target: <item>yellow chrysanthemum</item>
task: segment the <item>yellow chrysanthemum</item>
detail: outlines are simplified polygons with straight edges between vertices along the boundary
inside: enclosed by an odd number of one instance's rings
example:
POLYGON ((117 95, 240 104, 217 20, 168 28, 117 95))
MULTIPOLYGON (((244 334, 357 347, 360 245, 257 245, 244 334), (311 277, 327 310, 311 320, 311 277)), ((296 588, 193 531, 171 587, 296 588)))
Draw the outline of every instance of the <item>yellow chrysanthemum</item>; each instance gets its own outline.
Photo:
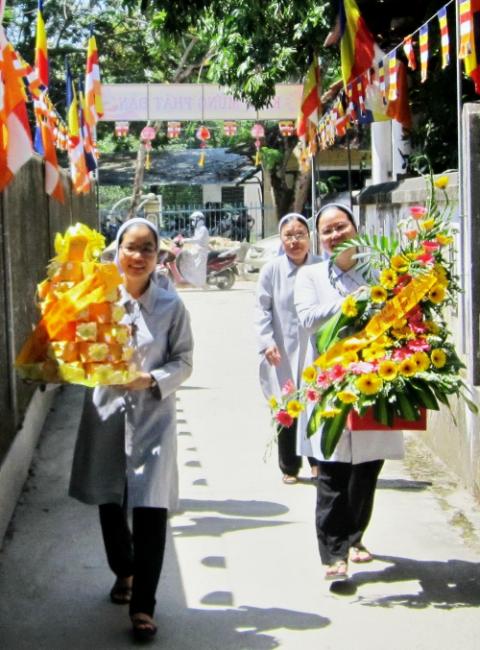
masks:
POLYGON ((372 302, 377 303, 381 303, 385 302, 388 296, 387 292, 382 286, 374 285, 370 291, 370 295, 372 302))
POLYGON ((446 364, 447 356, 443 349, 438 348, 431 351, 430 359, 432 363, 436 368, 440 369, 446 364))
POLYGON ((331 408, 329 409, 321 410, 319 414, 321 418, 326 418, 326 419, 335 417, 341 413, 341 409, 335 408, 331 408))
POLYGON ((373 345, 377 348, 382 348, 384 349, 392 346, 393 343, 390 337, 384 334, 383 335, 379 337, 374 341, 373 345))
POLYGON ((358 309, 356 300, 352 296, 348 296, 342 304, 341 309, 342 313, 348 317, 355 317, 358 313, 358 309))
POLYGON ((380 274, 380 284, 386 289, 392 289, 396 286, 398 276, 395 270, 391 269, 384 269, 380 274))
POLYGON ((271 409, 275 409, 278 407, 278 403, 277 399, 273 396, 272 395, 268 401, 268 402, 271 409))
POLYGON ((343 353, 340 364, 345 367, 346 367, 352 363, 354 363, 358 361, 358 356, 356 352, 352 351, 347 351, 343 353))
POLYGON ((396 363, 390 360, 385 360, 379 364, 378 369, 378 374, 383 380, 390 381, 394 380, 397 376, 398 372, 396 363))
POLYGON ((369 362, 385 357, 385 350, 382 348, 377 348, 373 346, 370 346, 362 351, 362 356, 365 361, 369 362))
POLYGON ((429 231, 433 228, 435 224, 435 220, 432 218, 428 218, 430 219, 426 219, 419 222, 420 229, 424 231, 429 231))
POLYGON ((444 286, 440 284, 436 284, 428 293, 428 297, 431 302, 435 304, 440 304, 445 298, 446 292, 444 286))
POLYGON ((424 323, 427 328, 428 332, 433 334, 437 334, 439 333, 441 329, 438 324, 433 321, 428 320, 424 323))
POLYGON ((307 383, 312 383, 316 378, 317 374, 316 369, 312 366, 308 366, 310 367, 305 368, 302 373, 302 379, 307 383))
POLYGON ((350 404, 356 402, 358 399, 357 395, 351 391, 345 390, 344 391, 340 391, 337 393, 337 397, 342 403, 346 404, 350 404))
POLYGON ((394 270, 398 272, 403 273, 408 270, 409 264, 408 259, 401 255, 396 255, 391 258, 390 262, 391 266, 394 270))
POLYGON ((428 369, 430 365, 430 360, 428 356, 425 352, 419 351, 412 355, 412 359, 417 366, 418 372, 422 372, 428 369))
POLYGON ((398 367, 398 371, 402 376, 409 377, 415 375, 418 370, 417 365, 413 359, 410 357, 401 361, 398 367))
POLYGON ((435 187, 439 189, 444 189, 448 186, 449 180, 448 176, 444 175, 439 176, 434 182, 435 187))
POLYGON ((448 245, 452 243, 453 242, 453 238, 452 236, 448 236, 441 233, 440 233, 436 235, 436 241, 442 246, 448 245))
POLYGON ((360 376, 355 382, 357 389, 362 393, 366 395, 373 395, 377 393, 382 389, 383 383, 380 377, 374 373, 369 373, 360 376))
POLYGON ((287 405, 286 409, 288 414, 293 418, 297 418, 299 416, 300 412, 304 410, 304 406, 297 400, 290 400, 287 404, 287 405))

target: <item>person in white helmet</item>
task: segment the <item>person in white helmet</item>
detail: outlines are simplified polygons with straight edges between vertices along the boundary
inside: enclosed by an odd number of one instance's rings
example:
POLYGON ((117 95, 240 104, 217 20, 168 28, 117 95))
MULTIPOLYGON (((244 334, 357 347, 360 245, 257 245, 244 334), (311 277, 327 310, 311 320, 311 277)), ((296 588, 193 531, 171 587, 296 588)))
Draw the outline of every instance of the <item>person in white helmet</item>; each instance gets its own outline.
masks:
POLYGON ((179 269, 182 275, 188 283, 198 287, 202 287, 206 285, 208 253, 209 249, 209 233, 205 223, 205 218, 202 212, 196 211, 191 214, 190 219, 191 224, 194 229, 194 233, 192 237, 183 239, 182 243, 190 244, 187 250, 182 251, 179 269))

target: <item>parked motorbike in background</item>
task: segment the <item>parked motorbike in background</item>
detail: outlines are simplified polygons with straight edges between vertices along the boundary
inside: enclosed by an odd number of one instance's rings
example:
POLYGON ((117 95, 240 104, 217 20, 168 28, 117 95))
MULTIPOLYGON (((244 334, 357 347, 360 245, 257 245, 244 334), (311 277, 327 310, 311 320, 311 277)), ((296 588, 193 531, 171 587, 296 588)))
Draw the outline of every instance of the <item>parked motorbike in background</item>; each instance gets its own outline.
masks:
MULTIPOLYGON (((236 267, 237 257, 237 253, 235 249, 226 249, 224 250, 210 250, 208 254, 207 265, 207 275, 206 280, 208 285, 215 286, 219 289, 224 290, 228 290, 233 287, 238 271, 236 267)), ((160 250, 158 258, 157 271, 167 274, 176 285, 189 284, 182 272, 182 254, 189 251, 184 251, 180 241, 178 240, 162 240, 162 244, 160 250)))

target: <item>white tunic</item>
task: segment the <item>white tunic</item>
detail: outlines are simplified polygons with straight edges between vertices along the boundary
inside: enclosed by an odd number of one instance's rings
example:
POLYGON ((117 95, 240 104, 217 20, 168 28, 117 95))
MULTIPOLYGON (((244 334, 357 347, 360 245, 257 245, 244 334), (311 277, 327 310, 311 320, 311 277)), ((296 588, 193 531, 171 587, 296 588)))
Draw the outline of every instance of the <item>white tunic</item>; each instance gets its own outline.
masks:
POLYGON ((193 342, 188 313, 177 293, 168 292, 151 281, 148 290, 136 301, 124 289, 122 300, 127 312, 123 322, 131 324, 134 330, 135 361, 140 369, 153 375, 160 391, 161 399, 150 390, 128 391, 111 387, 98 387, 91 391, 87 391, 75 449, 69 495, 91 504, 122 503, 126 483, 128 490, 128 502, 131 507, 162 507, 175 510, 178 497, 178 476, 176 456, 176 411, 175 390, 191 375, 193 342))
POLYGON ((208 230, 203 223, 199 223, 195 229, 193 237, 184 239, 183 242, 189 246, 180 252, 177 261, 178 267, 182 275, 187 282, 197 287, 203 287, 206 283, 208 254, 209 236, 208 230))
MULTIPOLYGON (((328 261, 300 269, 296 282, 294 298, 300 324, 310 336, 304 366, 310 365, 318 355, 315 345, 315 334, 321 325, 338 311, 346 295, 356 290, 365 284, 363 276, 353 269, 345 273, 336 267, 332 267, 338 289, 332 285, 328 276, 328 261)), ((330 460, 355 464, 380 459, 402 459, 404 454, 403 431, 352 431, 345 429, 330 460)), ((320 430, 309 439, 306 435, 307 424, 312 408, 300 415, 297 429, 298 433, 297 447, 298 453, 307 456, 312 456, 320 460, 325 460, 320 449, 321 435, 320 430)))
MULTIPOLYGON (((299 366, 303 363, 308 341, 308 334, 300 328, 293 300, 295 280, 299 267, 292 262, 285 253, 265 265, 260 273, 257 285, 255 312, 255 324, 257 335, 257 345, 260 356, 259 363, 260 384, 266 397, 279 396, 283 385, 290 379, 297 385, 299 380, 299 366), (264 352, 267 348, 276 345, 281 355, 281 363, 276 367, 269 364, 265 357, 264 352)), ((318 258, 309 254, 305 263, 307 265, 317 262, 318 258)))

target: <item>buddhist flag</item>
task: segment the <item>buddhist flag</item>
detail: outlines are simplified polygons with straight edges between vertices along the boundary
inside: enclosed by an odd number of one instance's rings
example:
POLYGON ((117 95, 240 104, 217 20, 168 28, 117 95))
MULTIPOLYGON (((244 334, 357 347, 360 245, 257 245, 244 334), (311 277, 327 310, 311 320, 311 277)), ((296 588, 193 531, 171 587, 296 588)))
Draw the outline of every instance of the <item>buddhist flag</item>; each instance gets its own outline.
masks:
POLYGON ((462 59, 466 58, 470 54, 471 54, 474 47, 473 42, 473 21, 471 0, 460 0, 459 15, 460 13, 460 31, 459 58, 462 59))
POLYGON ((87 59, 85 81, 85 121, 92 129, 97 123, 104 113, 102 97, 99 62, 98 52, 95 38, 92 32, 88 42, 87 59))
POLYGON ((86 123, 85 116, 86 101, 84 96, 82 83, 79 81, 78 87, 79 89, 79 118, 80 134, 82 141, 84 151, 86 167, 89 173, 97 170, 96 151, 96 147, 94 143, 94 140, 90 126, 86 123))
POLYGON ((38 0, 38 5, 36 31, 35 52, 35 65, 40 83, 46 88, 48 88, 49 82, 49 67, 48 56, 47 39, 44 19, 43 16, 43 0, 38 0))
MULTIPOLYGON (((12 46, 7 39, 3 27, 0 23, 0 192, 4 189, 23 165, 29 160, 33 153, 32 141, 25 102, 26 98, 22 80, 16 64, 18 58, 12 46)), ((3 1, 0 6, 0 14, 3 14, 3 1)))
POLYGON ((421 73, 421 81, 422 83, 427 79, 428 71, 429 47, 428 40, 428 23, 425 23, 420 29, 420 51, 421 73))
POLYGON ((442 7, 437 13, 439 23, 441 38, 442 69, 448 66, 450 62, 450 54, 449 50, 450 46, 449 39, 449 34, 447 18, 447 14, 446 7, 442 7))
POLYGON ((297 135, 304 143, 308 142, 309 136, 312 131, 312 126, 316 129, 319 119, 321 108, 321 86, 320 69, 316 57, 309 68, 304 82, 300 112, 297 121, 297 135))
POLYGON ((405 37, 403 43, 403 47, 408 63, 408 67, 412 70, 416 70, 417 64, 416 66, 416 61, 415 54, 412 41, 412 36, 410 35, 405 37))
POLYGON ((353 0, 341 0, 339 14, 340 33, 341 39, 340 44, 342 76, 345 87, 370 68, 374 62, 375 44, 374 39, 365 22, 360 13, 357 3, 353 0))
POLYGON ((472 30, 473 32, 471 41, 470 52, 463 60, 466 74, 470 76, 474 82, 475 86, 475 92, 480 96, 480 0, 471 0, 471 14, 472 30))
POLYGON ((67 64, 66 81, 67 123, 68 127, 68 147, 70 162, 71 176, 74 189, 77 194, 89 192, 90 186, 90 182, 86 165, 83 144, 80 129, 78 100, 70 70, 67 64))
POLYGON ((389 53, 388 58, 389 90, 388 88, 388 101, 395 101, 398 95, 397 84, 397 65, 396 50, 392 51, 394 52, 389 53))
POLYGON ((41 121, 40 125, 43 147, 45 166, 45 192, 61 203, 64 203, 64 194, 62 182, 54 141, 54 136, 50 124, 45 121, 41 121))

